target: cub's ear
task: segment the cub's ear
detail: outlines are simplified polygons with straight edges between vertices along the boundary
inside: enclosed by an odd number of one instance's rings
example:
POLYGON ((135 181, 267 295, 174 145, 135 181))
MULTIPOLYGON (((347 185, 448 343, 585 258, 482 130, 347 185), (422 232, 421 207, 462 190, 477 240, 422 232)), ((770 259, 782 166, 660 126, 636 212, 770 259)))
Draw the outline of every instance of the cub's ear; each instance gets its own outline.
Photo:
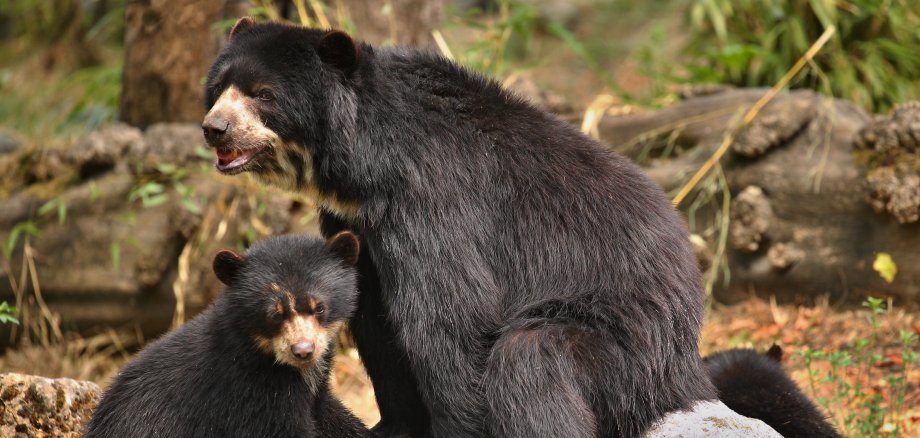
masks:
POLYGON ((764 355, 769 358, 779 363, 783 362, 782 361, 783 355, 783 351, 781 347, 777 344, 773 344, 764 355))
POLYGON ((327 239, 326 246, 343 259, 345 263, 352 266, 357 263, 359 255, 359 246, 360 246, 358 238, 351 231, 342 231, 327 239))
POLYGON ((333 30, 326 33, 319 42, 316 47, 317 52, 321 60, 327 64, 335 67, 347 75, 351 73, 358 67, 359 51, 358 47, 353 40, 347 33, 337 30, 333 30))
POLYGON ((222 250, 216 254, 213 263, 213 269, 215 274, 220 281, 226 285, 230 285, 234 279, 239 270, 244 265, 244 257, 231 250, 222 250))
POLYGON ((253 18, 249 16, 245 16, 238 19, 238 20, 231 30, 228 39, 232 40, 235 35, 244 30, 256 24, 253 18))

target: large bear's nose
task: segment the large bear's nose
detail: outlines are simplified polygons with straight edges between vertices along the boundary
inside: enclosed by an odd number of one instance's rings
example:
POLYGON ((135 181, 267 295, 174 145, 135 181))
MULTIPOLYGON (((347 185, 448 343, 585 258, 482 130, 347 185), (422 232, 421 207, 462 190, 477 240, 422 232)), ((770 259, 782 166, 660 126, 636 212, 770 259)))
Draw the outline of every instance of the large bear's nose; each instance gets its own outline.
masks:
POLYGON ((204 136, 207 142, 212 145, 217 145, 223 142, 226 133, 230 127, 229 121, 217 115, 207 115, 202 124, 204 136))
POLYGON ((306 359, 310 357, 314 351, 314 343, 310 341, 302 341, 295 344, 291 346, 291 350, 295 357, 302 359, 306 359))

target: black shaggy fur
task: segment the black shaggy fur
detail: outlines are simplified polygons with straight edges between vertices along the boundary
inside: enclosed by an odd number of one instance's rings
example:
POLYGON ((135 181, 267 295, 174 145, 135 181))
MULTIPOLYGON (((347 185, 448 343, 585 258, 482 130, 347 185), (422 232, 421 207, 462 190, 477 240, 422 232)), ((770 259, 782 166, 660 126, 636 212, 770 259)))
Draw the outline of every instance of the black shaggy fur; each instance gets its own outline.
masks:
POLYGON ((270 283, 279 284, 301 300, 306 294, 326 304, 323 326, 351 317, 357 296, 355 271, 317 238, 302 236, 284 236, 259 241, 251 248, 240 266, 214 261, 218 277, 230 283, 213 304, 196 318, 148 346, 121 372, 104 395, 87 428, 86 438, 143 437, 362 437, 372 435, 329 391, 327 382, 328 366, 334 348, 327 348, 321 364, 305 370, 277 363, 274 356, 254 345, 254 337, 271 337, 278 328, 278 316, 270 312, 279 300, 270 290, 270 283))
POLYGON ((774 345, 766 354, 760 354, 752 349, 734 349, 714 354, 704 359, 711 378, 718 391, 721 401, 731 409, 744 416, 760 419, 787 438, 810 438, 841 437, 829 423, 825 415, 805 395, 789 377, 780 364, 782 353, 780 347, 774 345))
MULTIPOLYGON (((697 349, 703 302, 697 265, 688 244, 685 224, 664 194, 638 167, 579 132, 575 127, 507 92, 496 83, 434 54, 406 48, 384 49, 344 41, 342 33, 264 23, 239 30, 213 64, 206 90, 208 108, 231 85, 247 91, 255 83, 268 84, 274 92, 272 100, 258 103, 261 121, 284 140, 299 145, 299 156, 288 158, 313 165, 297 172, 298 189, 358 207, 350 212, 329 203, 322 213, 323 232, 328 235, 349 227, 362 233, 360 300, 350 327, 375 388, 383 420, 375 429, 386 435, 549 437, 640 436, 657 418, 699 400, 716 399, 697 349)), ((276 172, 267 164, 252 172, 276 172)))

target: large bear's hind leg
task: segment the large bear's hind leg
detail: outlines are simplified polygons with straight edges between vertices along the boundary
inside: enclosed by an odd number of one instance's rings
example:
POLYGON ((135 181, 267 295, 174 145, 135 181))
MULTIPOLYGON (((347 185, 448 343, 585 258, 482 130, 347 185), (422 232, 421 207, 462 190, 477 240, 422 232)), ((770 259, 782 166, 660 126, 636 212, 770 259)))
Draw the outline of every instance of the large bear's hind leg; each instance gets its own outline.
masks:
POLYGON ((482 384, 488 407, 487 421, 490 434, 497 437, 597 437, 597 422, 585 390, 585 381, 589 376, 578 375, 577 352, 581 340, 590 335, 578 328, 564 324, 550 324, 509 329, 500 335, 489 356, 482 384))

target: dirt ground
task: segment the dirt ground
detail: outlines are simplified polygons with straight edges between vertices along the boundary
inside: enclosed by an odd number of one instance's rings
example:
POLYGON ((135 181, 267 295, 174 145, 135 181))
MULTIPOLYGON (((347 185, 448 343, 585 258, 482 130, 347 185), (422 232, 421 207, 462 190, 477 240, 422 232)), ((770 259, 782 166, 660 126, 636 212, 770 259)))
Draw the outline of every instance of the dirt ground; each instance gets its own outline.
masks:
POLYGON ((920 333, 920 313, 903 311, 888 303, 889 311, 874 315, 869 309, 835 310, 823 300, 813 307, 785 306, 754 298, 732 306, 716 306, 708 313, 701 337, 701 354, 705 355, 728 348, 749 347, 764 351, 776 342, 784 351, 783 365, 807 395, 823 406, 837 428, 847 436, 861 437, 870 435, 915 437, 920 435, 920 370, 916 355, 920 348, 916 342, 910 347, 903 347, 901 337, 912 333, 915 340, 920 333), (877 408, 885 409, 880 413, 872 410, 877 408))
MULTIPOLYGON (((784 348, 784 364, 793 378, 807 394, 826 407, 835 424, 849 436, 865 436, 865 431, 856 429, 873 405, 886 411, 878 430, 880 435, 919 436, 920 425, 920 362, 906 363, 900 355, 908 352, 900 344, 900 332, 920 334, 920 314, 895 309, 875 316, 875 325, 869 320, 870 310, 835 310, 823 302, 811 308, 776 304, 753 298, 732 306, 715 305, 708 314, 701 338, 701 351, 704 355, 727 348, 748 347, 764 350, 775 342, 784 348), (830 357, 835 352, 850 352, 856 364, 840 368, 833 377, 827 377, 832 368, 830 357), (803 353, 822 350, 827 356, 811 360, 810 373, 803 353), (864 350, 866 359, 860 363, 859 344, 871 342, 864 350), (854 395, 854 388, 862 388, 863 395, 854 395), (849 430, 845 427, 847 416, 851 417, 849 430), (896 384, 899 377, 905 384, 896 384)), ((105 385, 130 356, 126 351, 135 349, 143 340, 134 334, 111 332, 91 338, 72 338, 65 342, 45 347, 39 345, 23 346, 8 351, 0 359, 0 372, 20 372, 55 377, 68 377, 89 380, 105 385)), ((370 425, 379 420, 373 390, 354 349, 346 348, 337 358, 332 383, 334 390, 361 419, 370 425)))

